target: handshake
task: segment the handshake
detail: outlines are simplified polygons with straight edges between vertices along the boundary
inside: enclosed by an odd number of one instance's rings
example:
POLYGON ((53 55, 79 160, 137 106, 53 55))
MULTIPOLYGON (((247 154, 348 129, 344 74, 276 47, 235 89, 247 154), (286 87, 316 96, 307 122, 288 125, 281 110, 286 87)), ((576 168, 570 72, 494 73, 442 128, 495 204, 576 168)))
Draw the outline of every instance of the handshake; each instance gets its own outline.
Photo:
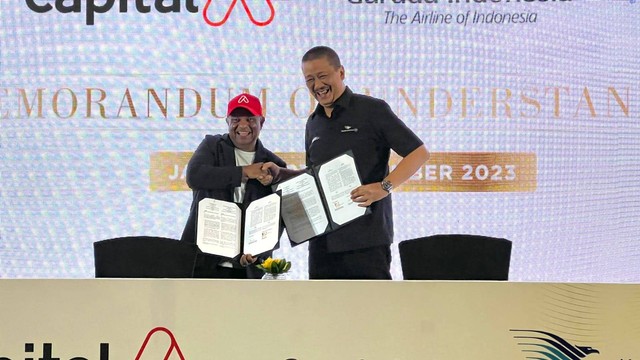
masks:
POLYGON ((280 167, 272 162, 267 162, 265 163, 260 162, 242 167, 242 181, 244 182, 250 179, 255 179, 259 181, 262 185, 267 186, 273 183, 274 179, 278 179, 278 176, 280 172, 280 167))

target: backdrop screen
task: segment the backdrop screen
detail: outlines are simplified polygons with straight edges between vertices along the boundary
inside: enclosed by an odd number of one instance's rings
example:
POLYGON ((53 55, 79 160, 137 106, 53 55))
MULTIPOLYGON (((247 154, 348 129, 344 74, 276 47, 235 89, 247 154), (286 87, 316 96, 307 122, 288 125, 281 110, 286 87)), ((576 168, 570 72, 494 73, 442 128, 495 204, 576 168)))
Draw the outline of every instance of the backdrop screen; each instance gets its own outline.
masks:
MULTIPOLYGON (((385 99, 396 113, 424 141, 432 157, 393 197, 395 226, 393 277, 402 279, 397 242, 433 234, 464 233, 503 237, 513 241, 510 275, 511 281, 640 282, 640 215, 640 63, 637 46, 640 33, 640 5, 634 1, 544 0, 283 0, 89 1, 15 0, 0 3, 0 278, 93 278, 93 241, 129 235, 148 235, 180 238, 193 197, 184 180, 186 163, 205 134, 226 133, 224 117, 228 99, 243 91, 261 97, 267 119, 261 134, 263 143, 295 167, 304 165, 304 126, 315 104, 306 89, 300 69, 301 55, 315 45, 328 45, 338 52, 346 71, 345 83, 355 92, 385 99)), ((292 278, 307 278, 307 245, 291 247, 285 234, 276 255, 293 261, 292 278)))

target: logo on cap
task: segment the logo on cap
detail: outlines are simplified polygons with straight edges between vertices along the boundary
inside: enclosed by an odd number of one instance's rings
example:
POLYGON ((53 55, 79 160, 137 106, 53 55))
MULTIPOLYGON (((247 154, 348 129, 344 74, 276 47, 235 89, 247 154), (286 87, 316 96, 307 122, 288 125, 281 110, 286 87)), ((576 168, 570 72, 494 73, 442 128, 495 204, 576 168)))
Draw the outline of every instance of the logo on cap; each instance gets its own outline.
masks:
MULTIPOLYGON (((247 15, 249 19, 254 25, 259 26, 265 26, 272 22, 272 21, 275 16, 275 10, 272 3, 272 0, 265 0, 270 12, 269 16, 266 20, 262 21, 257 20, 254 16, 252 12, 247 4, 247 0, 240 0, 247 15)), ((203 16, 206 23, 211 26, 217 27, 222 25, 226 23, 228 19, 238 0, 233 0, 221 21, 213 21, 209 19, 208 12, 209 7, 211 4, 212 0, 207 0, 203 12, 203 16)))
POLYGON ((252 115, 257 116, 261 116, 263 110, 259 99, 253 95, 245 93, 241 93, 235 97, 230 100, 228 104, 227 115, 228 117, 236 108, 244 108, 250 111, 252 115))

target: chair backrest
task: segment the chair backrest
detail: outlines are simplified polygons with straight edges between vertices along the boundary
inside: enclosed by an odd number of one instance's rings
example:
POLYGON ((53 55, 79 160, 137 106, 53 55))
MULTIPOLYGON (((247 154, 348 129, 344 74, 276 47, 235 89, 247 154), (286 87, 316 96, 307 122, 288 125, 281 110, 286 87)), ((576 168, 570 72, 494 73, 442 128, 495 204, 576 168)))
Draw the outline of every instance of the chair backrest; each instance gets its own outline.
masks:
POLYGON ((162 237, 138 236, 131 236, 98 241, 94 243, 95 273, 96 278, 112 277, 117 278, 189 278, 193 277, 197 248, 195 244, 162 237))
POLYGON ((512 242, 506 239, 475 235, 451 234, 443 234, 402 241, 398 245, 404 280, 508 280, 512 242))

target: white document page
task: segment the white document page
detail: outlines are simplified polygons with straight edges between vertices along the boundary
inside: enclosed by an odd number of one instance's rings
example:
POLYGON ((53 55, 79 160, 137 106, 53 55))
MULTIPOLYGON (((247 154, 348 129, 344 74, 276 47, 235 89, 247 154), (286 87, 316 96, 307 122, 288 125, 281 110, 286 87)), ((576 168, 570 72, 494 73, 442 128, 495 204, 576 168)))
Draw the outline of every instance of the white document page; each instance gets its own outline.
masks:
POLYGON ((280 197, 276 194, 272 194, 254 201, 247 207, 245 214, 244 254, 248 254, 257 255, 271 250, 275 247, 279 240, 280 208, 280 197))
POLYGON ((282 197, 282 217, 286 226, 286 230, 290 240, 296 243, 299 243, 324 232, 328 226, 328 220, 324 210, 320 194, 318 190, 313 176, 306 172, 277 185, 277 190, 281 191, 282 197))
POLYGON ((366 207, 360 207, 350 199, 350 192, 357 187, 361 185, 357 172, 354 159, 351 156, 344 154, 324 164, 319 168, 318 177, 326 199, 329 212, 331 218, 337 225, 342 225, 366 213, 366 207))
POLYGON ((199 202, 197 234, 196 243, 202 252, 232 258, 236 256, 240 253, 241 227, 241 221, 242 213, 239 207, 234 203, 209 198, 205 198, 199 202))

